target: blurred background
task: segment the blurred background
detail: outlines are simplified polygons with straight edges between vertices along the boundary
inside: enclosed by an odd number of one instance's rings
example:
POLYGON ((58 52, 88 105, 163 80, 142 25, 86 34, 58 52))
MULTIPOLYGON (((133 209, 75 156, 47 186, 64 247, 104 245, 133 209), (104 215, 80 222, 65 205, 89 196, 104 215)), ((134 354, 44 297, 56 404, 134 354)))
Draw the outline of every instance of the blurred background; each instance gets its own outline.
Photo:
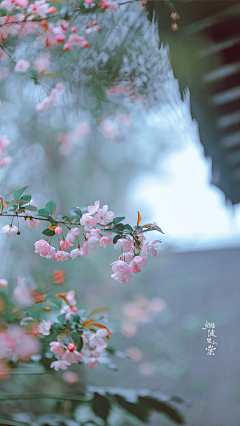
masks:
MULTIPOLYGON (((44 96, 44 89, 55 82, 43 76, 41 85, 37 86, 24 75, 20 76, 10 71, 2 80, 0 95, 1 101, 1 135, 6 134, 11 142, 7 152, 14 160, 0 171, 1 198, 9 200, 16 189, 27 185, 39 209, 51 199, 57 203, 57 214, 67 213, 70 207, 91 205, 98 199, 118 216, 125 216, 128 223, 135 224, 140 210, 143 224, 157 222, 164 233, 157 257, 149 259, 147 266, 126 285, 112 281, 110 263, 116 260, 116 253, 107 248, 104 252, 99 248, 87 257, 60 264, 66 275, 66 281, 60 291, 74 290, 82 308, 93 309, 102 305, 110 307, 109 326, 114 332, 109 345, 127 354, 127 359, 112 358, 118 369, 108 370, 102 364, 94 371, 80 365, 72 369, 79 375, 79 382, 71 384, 62 371, 52 375, 13 375, 0 383, 2 392, 69 392, 77 393, 86 385, 146 389, 177 395, 191 404, 181 409, 189 426, 236 426, 240 417, 240 397, 238 356, 239 348, 238 330, 239 326, 240 219, 239 194, 233 199, 218 182, 218 187, 212 184, 216 155, 205 157, 207 148, 199 138, 205 123, 198 124, 190 92, 173 76, 182 72, 171 68, 167 46, 161 48, 161 29, 147 17, 146 11, 137 3, 99 18, 102 31, 90 37, 91 48, 61 53, 57 48, 51 50, 52 61, 49 70, 61 76, 65 90, 49 111, 35 112, 34 107, 44 96), (217 344, 214 356, 207 356, 207 331, 203 330, 206 321, 214 322, 217 344)), ((10 239, 0 238, 1 278, 9 279, 10 287, 14 288, 20 275, 27 283, 36 282, 51 275, 60 266, 35 254, 33 243, 41 237, 38 230, 30 229, 24 223, 20 225, 21 235, 10 239)), ((31 415, 28 401, 1 402, 1 412, 24 413, 25 417, 15 417, 24 422, 43 413, 54 413, 57 409, 56 400, 31 401, 31 415)), ((16 50, 16 57, 34 61, 42 52, 36 41, 29 47, 29 41, 19 40, 16 50)), ((151 424, 167 426, 171 422, 159 413, 151 416, 151 424)), ((189 7, 181 11, 179 27, 183 19, 193 20, 189 7)), ((199 20, 223 11, 209 10, 199 20)), ((207 2, 211 3, 226 3, 226 9, 240 2, 207 2)), ((204 33, 202 46, 211 43, 204 33)), ((202 11, 206 2, 183 2, 186 8, 190 3, 202 3, 202 11)), ((67 402, 63 408, 65 416, 69 414, 67 402)), ((221 55, 214 62, 221 65, 221 55)), ((3 56, 1 66, 9 60, 3 56)), ((164 34, 164 45, 169 41, 164 34)), ((157 231, 152 237, 159 238, 157 231)))

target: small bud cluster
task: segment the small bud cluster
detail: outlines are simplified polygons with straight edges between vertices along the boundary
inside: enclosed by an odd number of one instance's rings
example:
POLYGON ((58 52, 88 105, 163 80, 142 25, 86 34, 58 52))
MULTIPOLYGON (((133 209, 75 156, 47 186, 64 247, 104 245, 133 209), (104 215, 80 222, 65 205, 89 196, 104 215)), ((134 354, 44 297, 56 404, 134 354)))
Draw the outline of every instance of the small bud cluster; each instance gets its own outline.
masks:
POLYGON ((170 15, 170 16, 173 21, 173 24, 172 22, 171 27, 173 31, 177 31, 178 30, 178 26, 176 22, 176 21, 180 19, 180 17, 178 13, 174 12, 170 15))

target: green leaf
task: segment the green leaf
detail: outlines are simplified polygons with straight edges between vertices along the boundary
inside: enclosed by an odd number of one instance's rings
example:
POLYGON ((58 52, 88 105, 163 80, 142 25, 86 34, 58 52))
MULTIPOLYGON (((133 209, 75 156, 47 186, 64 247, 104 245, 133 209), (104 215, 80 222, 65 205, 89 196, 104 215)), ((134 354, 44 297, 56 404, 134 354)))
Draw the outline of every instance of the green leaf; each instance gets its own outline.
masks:
POLYGON ((118 232, 122 232, 124 230, 125 226, 121 223, 120 223, 114 227, 114 230, 118 232))
POLYGON ((124 227, 125 230, 128 230, 132 233, 133 232, 133 228, 128 224, 127 223, 124 227))
POLYGON ((22 13, 22 11, 18 9, 13 9, 9 14, 8 12, 8 16, 12 16, 18 14, 18 13, 22 13))
POLYGON ((47 299, 56 305, 60 308, 62 308, 62 302, 60 298, 53 295, 47 295, 47 299))
POLYGON ((11 200, 7 205, 7 209, 11 206, 15 205, 16 204, 25 204, 25 201, 21 199, 13 199, 15 200, 11 200))
POLYGON ((115 237, 113 239, 113 244, 116 244, 118 240, 122 238, 120 235, 115 235, 115 237))
POLYGON ((168 403, 164 402, 164 403, 153 397, 139 397, 139 402, 141 406, 145 406, 151 409, 161 412, 165 414, 172 420, 177 424, 181 425, 185 423, 184 418, 180 412, 173 406, 172 406, 168 403))
POLYGON ((0 11, 0 13, 2 17, 5 16, 6 16, 7 12, 7 10, 3 8, 1 8, 0 11))
POLYGON ((79 221, 79 217, 75 215, 76 216, 70 215, 65 215, 64 214, 63 219, 69 222, 77 220, 78 221, 79 221))
POLYGON ((97 308, 91 311, 89 315, 87 316, 89 317, 98 313, 100 313, 104 311, 110 311, 111 309, 107 307, 103 307, 101 308, 97 308))
POLYGON ((13 197, 14 195, 14 199, 19 199, 23 193, 28 187, 28 186, 21 188, 14 192, 13 197))
POLYGON ((27 73, 31 78, 35 80, 36 79, 38 78, 38 72, 35 70, 31 68, 30 67, 27 71, 27 73))
POLYGON ((49 211, 45 209, 40 209, 39 211, 38 209, 38 214, 45 217, 49 217, 49 211))
POLYGON ((120 222, 126 218, 124 217, 117 217, 113 219, 114 226, 115 225, 116 225, 120 222))
POLYGON ((57 317, 58 321, 62 324, 64 324, 65 320, 65 315, 67 314, 64 313, 62 314, 61 315, 57 317))
POLYGON ((56 209, 56 203, 52 201, 49 201, 46 205, 45 207, 47 211, 48 211, 50 215, 52 215, 56 209))
POLYGON ((80 316, 76 314, 74 315, 72 315, 71 318, 72 320, 78 324, 79 324, 80 320, 80 316))
POLYGON ((31 195, 24 195, 20 198, 23 200, 27 203, 31 201, 32 197, 31 195))
POLYGON ((82 217, 82 213, 81 209, 77 207, 72 207, 74 208, 70 208, 69 211, 70 215, 79 217, 80 218, 82 217))
POLYGON ((93 410, 95 414, 105 420, 107 418, 109 411, 111 404, 110 406, 110 401, 104 396, 100 395, 97 393, 94 394, 93 405, 93 410))
POLYGON ((55 235, 55 232, 54 231, 47 228, 46 229, 42 231, 42 235, 43 234, 47 236, 51 236, 55 235))
POLYGON ((118 395, 115 395, 115 399, 117 400, 118 404, 124 408, 132 414, 137 417, 144 422, 148 422, 149 416, 149 408, 142 404, 131 403, 127 402, 124 398, 118 395))
POLYGON ((72 332, 74 333, 71 333, 73 339, 75 343, 76 345, 77 343, 77 351, 80 352, 83 346, 83 341, 80 334, 78 333, 72 332))
POLYGON ((30 206, 25 206, 24 209, 30 211, 37 211, 37 208, 35 206, 29 205, 30 206))

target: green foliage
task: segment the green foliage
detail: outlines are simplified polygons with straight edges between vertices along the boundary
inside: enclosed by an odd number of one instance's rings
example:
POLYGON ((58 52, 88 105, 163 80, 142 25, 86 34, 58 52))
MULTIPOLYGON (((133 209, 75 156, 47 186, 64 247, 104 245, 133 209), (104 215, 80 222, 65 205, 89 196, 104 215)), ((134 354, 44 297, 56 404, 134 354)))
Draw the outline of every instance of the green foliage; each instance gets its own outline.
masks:
POLYGON ((39 209, 38 212, 38 214, 45 217, 49 217, 49 213, 46 209, 42 208, 44 209, 39 209))
POLYGON ((121 235, 117 235, 115 236, 114 236, 113 240, 113 244, 116 244, 119 238, 120 240, 122 238, 121 235))
POLYGON ((54 236, 55 234, 55 232, 54 231, 47 228, 46 229, 42 231, 42 235, 43 234, 47 236, 54 236))
POLYGON ((13 195, 14 197, 14 199, 19 199, 23 193, 28 187, 29 186, 25 186, 25 187, 19 189, 15 191, 13 195))
POLYGON ((48 214, 52 215, 56 209, 56 203, 52 201, 50 201, 46 204, 45 209, 50 213, 48 214))
POLYGON ((70 208, 69 211, 70 215, 72 216, 76 216, 80 218, 82 217, 82 213, 81 209, 77 207, 72 207, 74 208, 70 208))
POLYGON ((125 217, 117 217, 113 219, 113 224, 116 225, 121 222, 121 221, 125 219, 125 217))

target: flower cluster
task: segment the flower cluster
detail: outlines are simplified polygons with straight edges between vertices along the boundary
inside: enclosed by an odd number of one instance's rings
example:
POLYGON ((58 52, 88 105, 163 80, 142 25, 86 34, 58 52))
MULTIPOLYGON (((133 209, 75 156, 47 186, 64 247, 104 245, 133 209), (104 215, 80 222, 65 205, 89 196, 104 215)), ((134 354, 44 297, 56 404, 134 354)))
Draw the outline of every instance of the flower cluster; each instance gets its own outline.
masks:
POLYGON ((5 135, 1 137, 0 142, 0 168, 4 167, 4 166, 12 161, 12 158, 10 156, 4 157, 3 153, 6 148, 7 148, 10 143, 6 135, 5 135))
MULTIPOLYGON (((32 212, 37 211, 37 207, 31 196, 22 196, 21 200, 13 200, 8 204, 2 201, 2 211, 1 215, 6 215, 8 206, 13 206, 13 212, 12 216, 18 216, 22 218, 22 222, 26 220, 29 228, 37 228, 41 223, 41 221, 49 221, 51 225, 42 232, 48 238, 39 240, 34 243, 35 251, 39 255, 48 259, 53 259, 57 262, 67 261, 69 257, 73 260, 79 257, 87 256, 89 252, 95 250, 95 244, 99 243, 102 250, 106 249, 107 245, 114 244, 115 250, 121 248, 121 253, 118 259, 111 264, 113 273, 111 276, 114 280, 126 284, 132 277, 132 273, 137 273, 141 272, 141 267, 147 265, 147 259, 149 255, 156 257, 157 253, 157 243, 161 243, 161 240, 154 240, 150 242, 145 239, 144 232, 153 230, 162 231, 156 224, 149 224, 140 226, 141 215, 138 212, 138 221, 135 229, 128 224, 121 223, 124 217, 115 217, 114 212, 108 210, 107 204, 100 208, 100 201, 95 201, 94 205, 88 206, 87 210, 82 211, 79 207, 75 207, 69 210, 69 215, 54 217, 56 210, 56 204, 52 201, 46 204, 45 209, 39 209, 37 218, 33 216, 32 212), (53 237, 58 237, 58 248, 54 247, 51 243, 53 237), (66 234, 62 229, 67 229, 66 234), (76 240, 77 246, 73 247, 76 240), (112 233, 116 235, 112 239, 112 233), (80 238, 84 241, 80 243, 80 238)), ((2 233, 10 237, 20 233, 17 227, 12 224, 3 225, 2 233)), ((22 188, 14 193, 15 198, 19 198, 26 188, 22 188)))
POLYGON ((157 253, 157 243, 161 243, 161 239, 148 242, 143 234, 138 234, 140 242, 139 246, 136 244, 133 238, 119 239, 115 245, 114 249, 121 248, 122 252, 118 260, 112 263, 112 268, 113 274, 110 276, 115 280, 121 282, 125 284, 131 280, 128 279, 132 278, 132 273, 137 273, 141 272, 141 266, 146 266, 147 262, 146 260, 149 255, 156 257, 157 253), (131 261, 128 264, 127 261, 131 261))
MULTIPOLYGON (((57 371, 61 369, 65 370, 74 363, 83 362, 91 368, 95 368, 99 363, 100 354, 105 351, 107 344, 103 337, 108 339, 112 332, 103 325, 98 323, 92 318, 83 322, 78 314, 78 308, 76 307, 75 292, 71 290, 66 293, 61 293, 56 295, 64 302, 60 310, 58 318, 60 322, 51 324, 51 320, 42 320, 33 331, 33 334, 42 338, 56 336, 57 340, 51 340, 49 344, 51 353, 55 355, 56 360, 51 363, 50 367, 57 371)), ((21 321, 21 326, 26 326, 29 320, 35 319, 28 317, 21 321)), ((97 313, 102 309, 96 309, 97 313)), ((47 311, 51 309, 44 308, 47 311)), ((95 314, 93 310, 91 314, 95 314)))
POLYGON ((74 363, 83 362, 91 368, 94 369, 99 363, 100 354, 104 351, 107 346, 107 344, 103 337, 108 337, 109 333, 108 329, 101 329, 95 332, 88 331, 84 331, 82 335, 83 346, 80 352, 76 350, 77 345, 74 343, 68 343, 68 345, 61 344, 57 341, 50 342, 50 351, 58 356, 58 360, 51 363, 50 367, 55 369, 57 371, 61 369, 65 370, 74 363))

